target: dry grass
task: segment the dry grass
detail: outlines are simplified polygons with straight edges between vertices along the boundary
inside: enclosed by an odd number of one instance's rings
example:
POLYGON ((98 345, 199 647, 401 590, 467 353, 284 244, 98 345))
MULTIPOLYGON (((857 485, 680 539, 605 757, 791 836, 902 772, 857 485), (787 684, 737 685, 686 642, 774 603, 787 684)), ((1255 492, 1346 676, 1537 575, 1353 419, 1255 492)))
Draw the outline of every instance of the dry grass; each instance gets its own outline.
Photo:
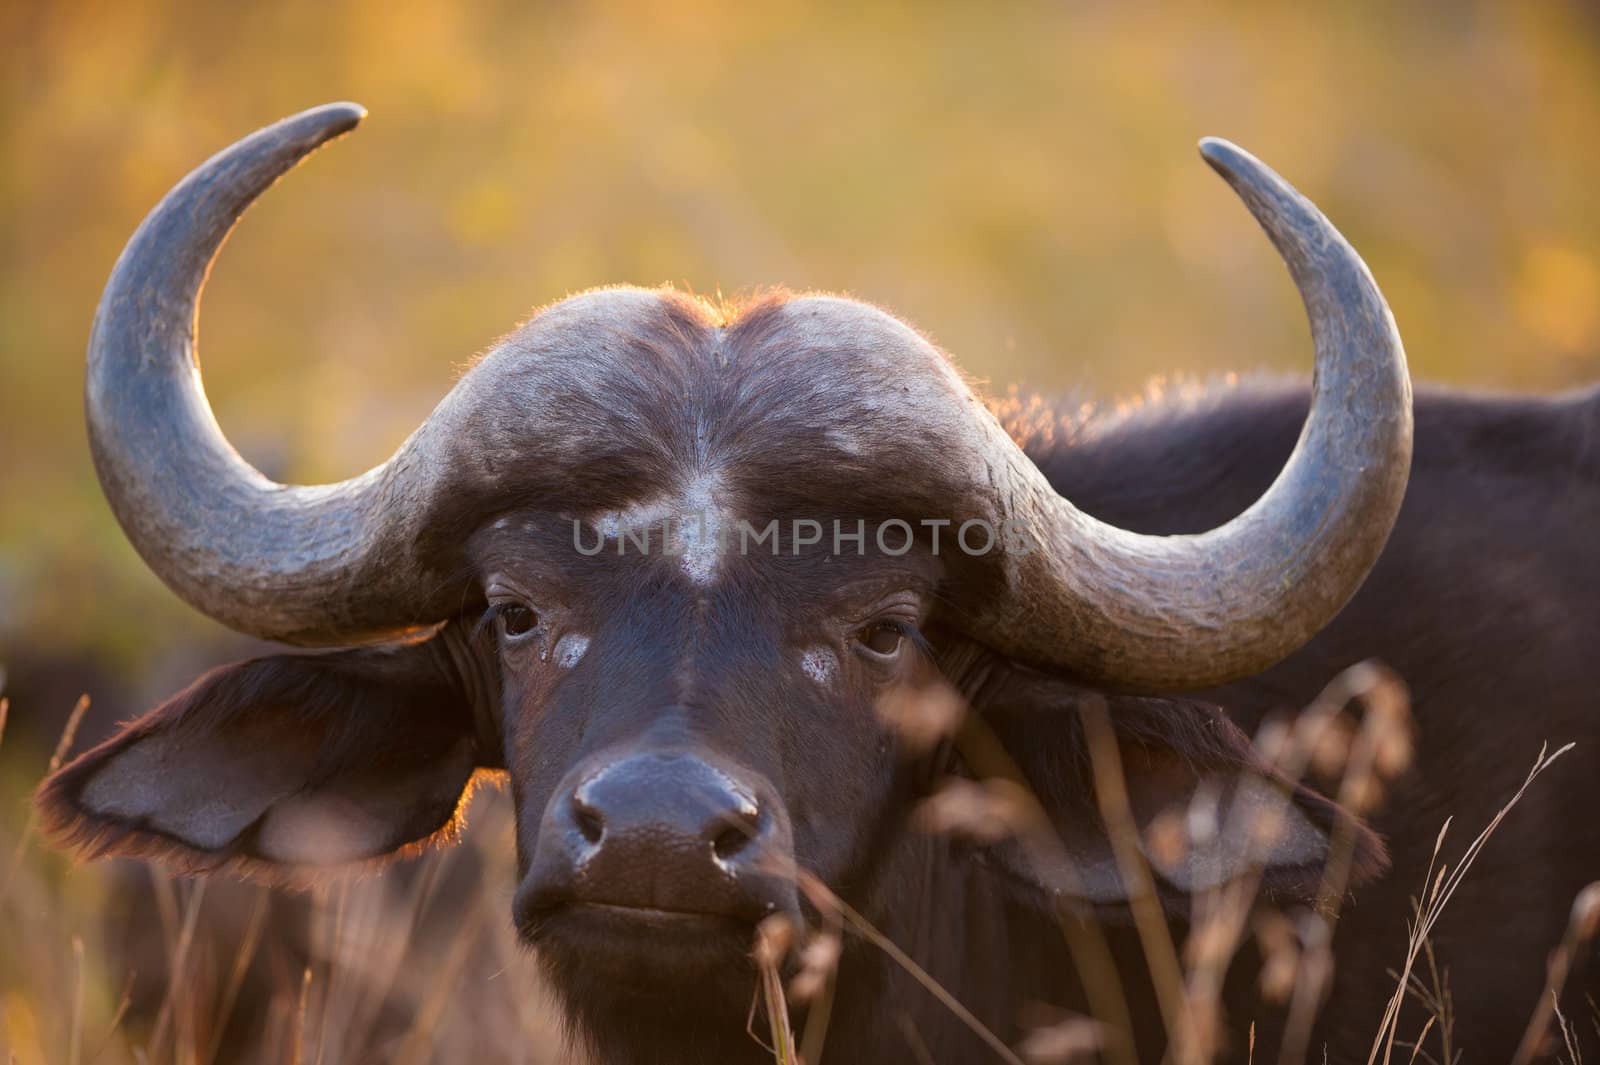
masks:
POLYGON ((535 1065, 575 1061, 532 960, 518 945, 508 921, 513 827, 508 803, 496 793, 480 794, 464 846, 430 853, 406 871, 343 881, 286 905, 283 896, 225 881, 175 881, 153 866, 115 862, 78 865, 43 846, 23 810, 33 779, 5 781, 0 833, 0 1064, 34 1065, 366 1065, 378 1061, 402 1065, 488 1061, 535 1065), (131 992, 139 970, 172 974, 153 1001, 135 1002, 131 992), (245 1046, 223 1042, 225 1021, 256 1015, 262 1023, 245 1046), (136 892, 148 907, 131 920, 119 915, 127 893, 136 892))
MULTIPOLYGON (((220 881, 175 882, 155 868, 111 863, 76 868, 40 845, 30 813, 0 828, 0 1062, 78 1065, 205 1065, 225 1061, 326 1065, 379 1061, 406 1065, 473 1060, 537 1063, 576 1060, 534 967, 504 919, 512 876, 512 816, 503 796, 480 797, 463 847, 428 854, 407 874, 340 881, 311 895, 289 936, 280 898, 220 881), (168 976, 156 1002, 135 1003, 133 958, 118 940, 128 922, 109 917, 131 878, 145 878, 156 911, 143 962, 168 976), (224 1043, 228 1021, 254 1012, 263 1021, 242 1046, 224 1043), (276 974, 264 992, 258 981, 262 969, 276 974), (438 903, 448 880, 449 913, 438 903)), ((1287 1005, 1291 1021, 1279 1065, 1322 1060, 1309 1035, 1331 977, 1333 939, 1350 865, 1353 840, 1336 837, 1315 910, 1287 916, 1259 902, 1260 867, 1195 897, 1191 933, 1178 944, 1162 914, 1123 784, 1117 747, 1105 707, 1088 706, 1083 717, 1102 815, 1113 830, 1118 871, 1133 888, 1132 911, 1177 1065, 1207 1065, 1225 1055, 1222 984, 1235 955, 1253 941, 1264 957, 1262 996, 1287 1005)), ((797 868, 790 872, 822 920, 809 930, 771 919, 757 933, 750 1033, 782 1065, 820 1065, 844 935, 863 938, 912 975, 1009 1065, 1133 1060, 1126 1007, 1100 931, 1063 913, 1061 930, 1087 986, 1098 989, 1087 1017, 1054 1011, 1010 1047, 825 883, 797 868), (791 1005, 808 1006, 803 1031, 791 1028, 791 1005)), ((1309 709, 1292 720, 1268 723, 1256 741, 1261 757, 1291 781, 1315 768, 1350 810, 1369 811, 1410 760, 1411 732, 1403 686, 1383 670, 1364 664, 1342 674, 1309 709)), ((1441 826, 1427 882, 1421 888, 1389 1006, 1373 1039, 1368 1062, 1456 1065, 1469 1050, 1454 1043, 1454 1000, 1429 935, 1488 840, 1528 789, 1570 745, 1539 755, 1520 788, 1452 863, 1442 861, 1451 824, 1441 826), (1409 996, 1428 1014, 1416 1033, 1399 1032, 1401 1006, 1409 996)), ((927 715, 900 704, 896 717, 919 743, 948 732, 980 775, 935 794, 917 819, 921 830, 1018 839, 1040 868, 1071 878, 1071 858, 1007 756, 979 721, 952 711, 948 691, 934 694, 927 715)), ((1574 1022, 1559 1010, 1559 995, 1573 962, 1600 928, 1600 884, 1579 895, 1514 1065, 1552 1048, 1566 1065, 1580 1065, 1574 1022)), ((1204 846, 1193 834, 1204 820, 1184 815, 1148 827, 1150 846, 1204 846)), ((61 763, 82 712, 81 702, 48 765, 61 763)), ((1270 812, 1251 835, 1265 843, 1273 826, 1270 812)), ((937 1058, 915 1042, 907 1029, 911 1055, 937 1058)), ((0 742, 8 708, 0 698, 0 742)))

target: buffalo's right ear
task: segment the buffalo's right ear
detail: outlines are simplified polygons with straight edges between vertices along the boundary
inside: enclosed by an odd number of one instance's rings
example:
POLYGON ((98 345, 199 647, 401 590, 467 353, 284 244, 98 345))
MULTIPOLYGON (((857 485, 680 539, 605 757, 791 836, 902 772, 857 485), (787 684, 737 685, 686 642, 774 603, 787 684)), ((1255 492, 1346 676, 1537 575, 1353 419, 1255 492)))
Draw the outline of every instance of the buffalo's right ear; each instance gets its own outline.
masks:
POLYGON ((270 880, 293 880, 313 869, 379 859, 423 843, 450 836, 476 768, 497 763, 475 722, 481 719, 466 693, 480 687, 463 684, 446 640, 460 638, 449 628, 428 640, 391 648, 268 657, 220 668, 46 779, 36 799, 49 826, 58 836, 91 855, 162 856, 189 873, 230 868, 270 880))

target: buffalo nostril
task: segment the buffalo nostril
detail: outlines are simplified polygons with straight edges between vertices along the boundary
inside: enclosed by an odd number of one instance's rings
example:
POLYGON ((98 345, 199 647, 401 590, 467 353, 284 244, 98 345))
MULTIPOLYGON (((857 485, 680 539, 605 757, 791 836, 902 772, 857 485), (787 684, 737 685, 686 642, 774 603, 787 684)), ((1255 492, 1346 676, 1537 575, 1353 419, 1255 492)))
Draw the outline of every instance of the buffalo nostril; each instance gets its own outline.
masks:
POLYGON ((747 850, 762 832, 760 812, 754 801, 747 796, 738 792, 730 792, 723 797, 727 805, 706 828, 706 834, 710 836, 714 856, 720 861, 727 861, 747 850))
POLYGON ((575 794, 572 801, 574 823, 585 840, 592 845, 599 844, 604 834, 604 820, 599 810, 585 802, 575 794))
POLYGON ((755 832, 752 827, 741 822, 730 825, 721 831, 714 839, 712 844, 713 852, 718 859, 725 861, 734 857, 746 848, 754 840, 755 832))

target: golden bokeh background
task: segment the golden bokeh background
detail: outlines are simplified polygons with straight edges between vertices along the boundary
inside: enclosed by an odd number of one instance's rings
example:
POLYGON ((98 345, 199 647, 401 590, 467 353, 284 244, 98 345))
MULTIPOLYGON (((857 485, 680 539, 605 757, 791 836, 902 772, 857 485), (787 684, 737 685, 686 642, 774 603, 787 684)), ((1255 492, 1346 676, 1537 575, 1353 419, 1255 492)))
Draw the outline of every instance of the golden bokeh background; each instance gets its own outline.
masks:
MULTIPOLYGON (((1073 404, 1140 393, 1153 376, 1307 372, 1305 323, 1291 283, 1246 212, 1198 159, 1194 141, 1205 134, 1240 142, 1281 171, 1332 217, 1372 265, 1403 330, 1417 379, 1488 388, 1549 390, 1600 380, 1600 5, 1471 2, 1261 4, 211 3, 175 0, 0 0, 0 670, 9 674, 12 719, 0 761, 0 1061, 218 1061, 183 1029, 190 1001, 210 1010, 202 981, 185 975, 161 989, 162 1013, 118 1000, 142 963, 125 936, 153 937, 158 955, 192 913, 218 922, 218 938, 192 959, 192 972, 226 973, 248 935, 216 916, 254 911, 264 896, 224 881, 174 886, 157 868, 72 866, 43 849, 26 802, 73 700, 83 690, 95 699, 78 745, 237 654, 245 642, 185 607, 141 566, 102 500, 84 442, 83 353, 101 285, 142 215, 189 169, 236 138, 306 106, 352 98, 372 115, 359 133, 321 154, 265 198, 224 250, 202 316, 205 379, 221 424, 240 450, 273 477, 343 479, 383 459, 444 394, 463 364, 536 307, 596 284, 667 284, 729 296, 772 285, 845 291, 892 309, 928 332, 1000 393, 1010 384, 1073 404)), ((416 937, 383 878, 325 892, 288 919, 277 908, 263 957, 280 929, 328 925, 328 914, 373 912, 348 964, 318 963, 313 1007, 379 974, 411 1026, 396 1061, 481 1060, 479 1044, 515 1048, 530 1063, 567 1060, 507 923, 511 818, 503 798, 473 812, 475 843, 435 854, 435 869, 480 867, 487 874, 465 922, 453 911, 446 941, 416 937), (494 976, 471 984, 454 968, 481 954, 494 976), (472 1010, 440 1005, 469 985, 472 1010)), ((252 1004, 279 1036, 305 1017, 308 986, 295 967, 252 1004)), ((373 1061, 359 1028, 323 1023, 315 1061, 373 1061)))
POLYGON ((168 2, 13 3, 0 19, 0 659, 41 645, 111 656, 134 673, 152 653, 222 636, 145 573, 101 501, 86 454, 80 406, 83 349, 102 282, 141 215, 190 167, 249 130, 310 105, 348 97, 371 108, 368 123, 266 196, 226 248, 204 302, 204 374, 221 423, 245 455, 278 477, 341 479, 382 458, 428 412, 470 356, 540 305, 588 286, 626 281, 732 294, 765 285, 842 290, 891 308, 929 332, 990 386, 1099 398, 1136 393, 1153 374, 1307 370, 1309 351, 1300 306, 1267 242, 1193 149, 1200 135, 1226 135, 1263 157, 1321 205, 1368 259, 1395 309, 1419 380, 1542 390, 1600 378, 1600 15, 1560 4, 1145 5, 1140 3, 780 5, 696 1, 647 5, 377 2, 232 5, 168 2))

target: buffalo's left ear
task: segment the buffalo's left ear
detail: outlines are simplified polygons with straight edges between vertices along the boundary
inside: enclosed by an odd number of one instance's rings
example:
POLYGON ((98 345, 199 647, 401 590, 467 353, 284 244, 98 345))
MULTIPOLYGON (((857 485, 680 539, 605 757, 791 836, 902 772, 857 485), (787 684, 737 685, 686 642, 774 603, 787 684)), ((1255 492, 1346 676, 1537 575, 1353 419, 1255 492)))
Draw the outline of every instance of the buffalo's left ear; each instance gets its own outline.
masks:
POLYGON ((230 868, 270 880, 295 880, 302 871, 381 858, 450 833, 476 767, 494 762, 480 749, 474 711, 440 633, 429 640, 393 648, 268 657, 220 668, 46 779, 36 800, 52 830, 91 855, 160 856, 191 872, 230 868))
MULTIPOLYGON (((1284 780, 1261 761, 1247 736, 1217 707, 1199 702, 1112 696, 1105 716, 1115 734, 1122 778, 1138 845, 1165 905, 1177 915, 1188 911, 1188 898, 1258 872, 1261 894, 1279 901, 1314 903, 1321 892, 1330 859, 1348 862, 1340 885, 1352 888, 1384 872, 1389 862, 1382 840, 1361 821, 1310 788, 1284 780)), ((1062 838, 1072 870, 1038 868, 1039 856, 1028 862, 1013 844, 996 853, 1002 866, 1055 894, 1072 894, 1096 904, 1119 905, 1129 898, 1107 827, 1087 787, 1072 788, 1062 782, 1093 772, 1085 746, 1075 774, 1034 770, 1029 776, 1047 781, 1040 795, 1062 838)))

